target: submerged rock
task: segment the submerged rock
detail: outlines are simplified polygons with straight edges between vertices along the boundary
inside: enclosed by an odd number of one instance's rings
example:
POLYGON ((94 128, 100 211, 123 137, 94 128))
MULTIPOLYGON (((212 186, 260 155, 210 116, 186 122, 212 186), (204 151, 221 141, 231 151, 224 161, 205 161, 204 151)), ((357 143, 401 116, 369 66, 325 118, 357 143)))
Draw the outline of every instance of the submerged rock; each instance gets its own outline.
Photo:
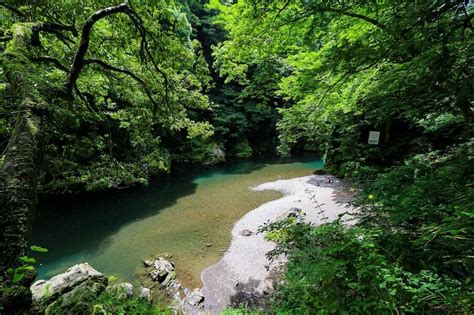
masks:
POLYGON ((145 266, 146 267, 152 267, 154 263, 152 260, 147 260, 143 261, 143 263, 145 266))
MULTIPOLYGON (((42 280, 36 281, 30 288, 32 295, 33 302, 38 305, 48 305, 55 301, 60 296, 66 293, 71 295, 75 288, 82 284, 82 288, 87 287, 91 287, 98 283, 104 289, 108 282, 107 277, 93 268, 87 263, 82 263, 71 267, 64 273, 55 276, 48 281, 42 280)), ((94 292, 99 288, 96 286, 94 292)))

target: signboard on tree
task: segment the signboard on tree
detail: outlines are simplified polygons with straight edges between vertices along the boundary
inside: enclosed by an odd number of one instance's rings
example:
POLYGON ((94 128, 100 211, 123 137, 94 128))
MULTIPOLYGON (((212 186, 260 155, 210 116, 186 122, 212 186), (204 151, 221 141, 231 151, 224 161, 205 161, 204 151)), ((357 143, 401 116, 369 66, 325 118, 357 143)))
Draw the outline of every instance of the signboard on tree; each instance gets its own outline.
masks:
POLYGON ((368 144, 377 145, 379 144, 380 134, 380 132, 378 131, 370 131, 369 134, 368 140, 368 144))

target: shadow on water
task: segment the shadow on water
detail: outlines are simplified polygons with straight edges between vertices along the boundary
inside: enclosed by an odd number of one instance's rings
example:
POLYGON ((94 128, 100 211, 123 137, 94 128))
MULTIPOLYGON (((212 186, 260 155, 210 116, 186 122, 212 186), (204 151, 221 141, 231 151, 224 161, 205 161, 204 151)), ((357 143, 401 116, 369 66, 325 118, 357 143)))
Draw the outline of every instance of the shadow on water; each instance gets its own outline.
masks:
POLYGON ((193 182, 193 177, 182 174, 178 177, 173 179, 164 177, 159 180, 155 180, 147 187, 136 188, 117 192, 104 192, 101 196, 97 193, 91 194, 80 194, 76 196, 64 197, 54 200, 45 200, 40 204, 33 228, 32 243, 52 249, 47 253, 41 255, 40 261, 46 264, 59 258, 76 254, 82 252, 89 256, 98 252, 107 245, 105 241, 112 235, 121 229, 121 227, 132 222, 143 219, 156 214, 162 209, 172 206, 179 199, 195 192, 197 184, 193 182), (99 247, 95 246, 101 243, 103 245, 99 247))

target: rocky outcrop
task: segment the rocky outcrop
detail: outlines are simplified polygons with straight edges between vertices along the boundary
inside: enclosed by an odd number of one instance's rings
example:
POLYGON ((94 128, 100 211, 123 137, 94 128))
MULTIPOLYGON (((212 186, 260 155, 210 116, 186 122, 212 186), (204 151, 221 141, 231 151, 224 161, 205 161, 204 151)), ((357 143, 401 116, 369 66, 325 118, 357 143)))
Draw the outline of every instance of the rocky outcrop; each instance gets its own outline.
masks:
POLYGON ((59 296, 54 302, 46 306, 45 315, 60 314, 90 314, 95 300, 105 289, 105 285, 102 283, 94 282, 94 280, 88 280, 74 287, 71 291, 59 296))
POLYGON ((204 296, 202 293, 201 289, 196 288, 192 291, 185 289, 185 296, 184 300, 185 308, 188 308, 188 305, 192 307, 196 307, 197 306, 204 301, 204 296))
POLYGON ((76 307, 85 307, 85 303, 92 300, 96 297, 104 290, 108 283, 107 277, 93 268, 87 263, 74 265, 65 272, 54 277, 47 281, 43 280, 36 281, 30 288, 32 294, 33 304, 35 309, 40 312, 46 309, 50 314, 54 310, 68 309, 72 304, 81 304, 76 307))
MULTIPOLYGON (((170 309, 176 313, 193 313, 201 309, 204 297, 200 289, 190 290, 186 288, 182 289, 181 284, 177 278, 174 264, 162 257, 159 257, 154 260, 147 260, 143 262, 146 268, 146 279, 141 279, 142 284, 147 284, 150 289, 158 288, 165 291, 167 296, 171 300, 170 309), (148 283, 151 279, 152 283, 148 283)), ((149 288, 141 287, 139 296, 144 299, 149 299, 151 294, 149 288)))
POLYGON ((205 154, 205 157, 203 161, 203 164, 209 166, 217 164, 225 161, 226 157, 225 152, 220 145, 214 143, 210 145, 205 154))

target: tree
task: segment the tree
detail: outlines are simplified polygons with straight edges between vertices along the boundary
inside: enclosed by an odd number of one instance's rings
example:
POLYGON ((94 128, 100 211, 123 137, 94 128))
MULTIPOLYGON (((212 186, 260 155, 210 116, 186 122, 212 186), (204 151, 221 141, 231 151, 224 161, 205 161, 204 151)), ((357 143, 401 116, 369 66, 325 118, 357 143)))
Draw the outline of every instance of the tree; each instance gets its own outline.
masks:
POLYGON ((30 222, 35 208, 38 182, 55 184, 54 180, 45 180, 45 176, 50 176, 59 150, 67 157, 58 167, 64 181, 73 181, 103 188, 145 182, 150 175, 169 170, 169 154, 160 145, 160 134, 165 130, 189 129, 190 137, 208 137, 212 131, 209 124, 203 122, 195 123, 186 116, 186 108, 208 108, 207 98, 201 94, 201 87, 196 74, 191 71, 194 53, 189 36, 191 31, 185 16, 176 4, 161 3, 148 10, 145 3, 134 9, 128 2, 106 7, 107 1, 83 1, 80 9, 75 2, 51 1, 20 2, 16 1, 0 1, 2 48, 0 58, 2 70, 3 121, 8 125, 12 119, 16 119, 3 159, 0 182, 1 222, 0 230, 1 278, 6 268, 18 265, 17 258, 25 254, 30 222), (85 154, 96 161, 81 171, 78 163, 85 154), (121 133, 126 139, 112 141, 111 137, 118 137, 121 133), (75 24, 83 20, 80 30, 75 24), (125 161, 139 157, 135 163, 125 161), (108 137, 108 146, 103 146, 108 137), (128 148, 127 155, 122 154, 128 148))

